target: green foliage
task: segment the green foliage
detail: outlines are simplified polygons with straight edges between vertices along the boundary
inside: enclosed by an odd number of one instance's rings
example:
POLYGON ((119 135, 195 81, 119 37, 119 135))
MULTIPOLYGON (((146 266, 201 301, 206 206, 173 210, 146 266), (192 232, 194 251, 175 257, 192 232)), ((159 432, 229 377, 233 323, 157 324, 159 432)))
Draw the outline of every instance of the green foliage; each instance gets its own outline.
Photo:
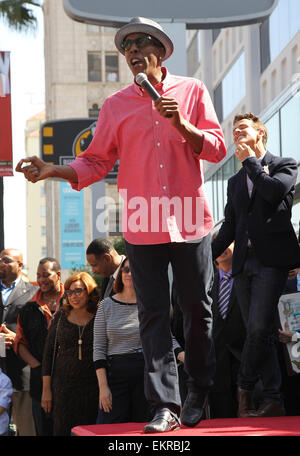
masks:
POLYGON ((121 255, 126 255, 125 242, 124 238, 122 236, 121 238, 117 238, 113 243, 115 250, 121 255))
POLYGON ((36 29, 37 24, 37 20, 33 11, 28 6, 42 7, 42 2, 38 0, 0 0, 0 15, 7 23, 9 27, 18 31, 26 31, 36 29))

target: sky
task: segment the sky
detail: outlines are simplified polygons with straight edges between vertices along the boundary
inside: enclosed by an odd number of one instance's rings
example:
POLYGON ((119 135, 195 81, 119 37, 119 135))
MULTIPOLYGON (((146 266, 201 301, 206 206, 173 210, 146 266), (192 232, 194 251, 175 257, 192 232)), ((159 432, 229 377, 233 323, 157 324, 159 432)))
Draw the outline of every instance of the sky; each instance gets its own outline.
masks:
MULTIPOLYGON (((13 163, 14 169, 20 159, 25 157, 25 136, 26 120, 44 109, 45 90, 44 73, 44 38, 43 15, 41 8, 34 8, 38 21, 37 30, 28 32, 17 32, 9 28, 0 16, 0 51, 11 51, 11 81, 12 115, 13 155, 13 163)), ((23 252, 25 266, 27 257, 26 232, 26 188, 24 174, 14 172, 14 177, 4 177, 4 244, 6 248, 18 248, 23 252)))

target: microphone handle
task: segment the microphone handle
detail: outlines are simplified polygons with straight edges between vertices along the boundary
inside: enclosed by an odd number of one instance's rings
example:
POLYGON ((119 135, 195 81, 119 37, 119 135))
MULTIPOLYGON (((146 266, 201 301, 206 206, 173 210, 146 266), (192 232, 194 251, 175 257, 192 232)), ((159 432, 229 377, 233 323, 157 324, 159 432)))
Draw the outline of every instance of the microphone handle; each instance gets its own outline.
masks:
MULTIPOLYGON (((160 96, 156 90, 148 80, 146 80, 142 82, 142 85, 151 98, 155 101, 159 98, 160 98, 160 96)), ((172 116, 172 114, 167 114, 166 118, 171 118, 172 116)))

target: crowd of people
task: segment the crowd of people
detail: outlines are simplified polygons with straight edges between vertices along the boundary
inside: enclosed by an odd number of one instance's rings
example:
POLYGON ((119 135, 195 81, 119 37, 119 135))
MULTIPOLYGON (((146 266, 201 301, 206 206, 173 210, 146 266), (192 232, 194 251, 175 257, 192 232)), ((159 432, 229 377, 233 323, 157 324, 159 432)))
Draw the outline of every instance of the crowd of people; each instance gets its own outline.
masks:
MULTIPOLYGON (((127 257, 123 257, 106 242, 96 239, 87 247, 87 261, 95 272, 107 279, 96 308, 92 282, 78 276, 69 278, 64 287, 63 300, 59 272, 54 259, 43 259, 52 289, 28 287, 20 297, 20 305, 10 314, 11 305, 2 305, 5 337, 9 355, 6 359, 9 377, 17 373, 20 381, 25 373, 34 397, 34 421, 43 427, 52 420, 54 434, 69 433, 71 427, 89 422, 108 423, 124 420, 146 421, 143 433, 159 433, 177 429, 182 425, 194 427, 205 417, 249 417, 282 416, 287 412, 282 389, 284 375, 277 347, 278 336, 277 307, 291 271, 300 267, 300 247, 290 218, 297 177, 297 163, 293 159, 274 156, 267 148, 267 129, 254 113, 244 113, 233 118, 233 138, 240 170, 229 179, 224 222, 212 241, 214 223, 205 190, 202 160, 218 164, 226 155, 224 136, 206 86, 197 79, 170 74, 163 63, 173 53, 173 42, 160 25, 150 19, 137 17, 120 28, 115 35, 115 46, 125 58, 134 78, 132 84, 108 97, 102 105, 93 139, 88 148, 67 165, 49 164, 37 157, 23 158, 15 168, 33 183, 48 178, 66 179, 76 191, 104 179, 119 158, 118 188, 124 203, 123 230, 127 257), (37 351, 27 334, 25 308, 35 302, 44 330, 38 337, 42 340, 37 351), (88 383, 88 394, 78 390, 73 372, 88 383), (84 373, 80 370, 84 363, 89 364, 84 373), (97 393, 99 397, 99 412, 95 404, 97 393), (173 279, 171 285, 169 270, 171 265, 173 279), (170 312, 170 288, 173 306, 170 312), (140 84, 139 73, 145 73, 140 84)), ((7 251, 0 263, 4 273, 22 263, 15 252, 11 257, 7 251)), ((3 303, 12 290, 13 280, 2 287, 3 303)), ((290 335, 288 328, 281 328, 280 339, 300 337, 300 333, 290 335)))
MULTIPOLYGON (((128 259, 125 255, 120 255, 108 239, 94 239, 87 249, 87 259, 93 270, 102 273, 102 287, 98 287, 92 275, 84 271, 74 273, 62 284, 60 265, 56 259, 48 257, 41 259, 37 268, 36 286, 30 283, 22 277, 22 253, 15 249, 5 249, 0 254, 0 273, 2 289, 2 310, 6 315, 1 327, 5 339, 6 353, 1 357, 0 382, 0 413, 1 435, 8 435, 9 423, 16 423, 18 436, 70 436, 72 428, 80 425, 137 422, 145 423, 151 419, 151 406, 146 399, 144 391, 144 359, 139 327, 137 300, 128 259), (26 299, 20 301, 20 297, 27 293, 26 299)), ((205 418, 228 418, 245 416, 239 397, 238 377, 247 331, 237 297, 235 280, 232 276, 233 242, 214 262, 214 280, 211 291, 213 320, 212 333, 216 358, 216 370, 204 412, 205 418), (220 285, 224 279, 228 285, 227 291, 220 285)), ((282 411, 272 411, 275 416, 300 414, 300 374, 291 373, 288 367, 285 344, 292 341, 293 334, 289 328, 281 328, 277 313, 277 323, 274 335, 274 345, 279 361, 278 373, 281 377, 280 394, 282 401, 282 411)), ((172 334, 174 355, 177 361, 177 378, 182 404, 186 400, 188 389, 188 376, 184 369, 185 345, 183 318, 175 279, 172 286, 170 316, 170 330, 172 334)), ((263 400, 263 378, 258 378, 254 388, 250 413, 246 416, 254 416, 263 400)), ((282 293, 300 292, 299 270, 294 268, 290 273, 282 293)))

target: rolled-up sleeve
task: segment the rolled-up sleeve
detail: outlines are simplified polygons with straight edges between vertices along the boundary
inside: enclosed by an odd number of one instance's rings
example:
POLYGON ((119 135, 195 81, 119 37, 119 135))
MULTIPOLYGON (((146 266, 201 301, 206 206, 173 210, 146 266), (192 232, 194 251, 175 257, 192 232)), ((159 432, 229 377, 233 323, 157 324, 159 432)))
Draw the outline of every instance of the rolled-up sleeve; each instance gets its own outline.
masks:
POLYGON ((198 110, 199 114, 197 128, 204 134, 203 148, 200 154, 195 154, 199 159, 206 160, 213 163, 216 163, 222 160, 226 155, 226 148, 223 133, 216 114, 213 104, 206 86, 200 81, 198 99, 198 110))
POLYGON ((93 139, 87 150, 78 155, 74 161, 69 164, 76 172, 78 179, 77 183, 71 182, 70 183, 73 189, 79 190, 103 179, 113 168, 118 158, 118 151, 117 142, 114 125, 114 119, 111 110, 109 99, 107 99, 104 103, 101 109, 95 132, 93 139))

